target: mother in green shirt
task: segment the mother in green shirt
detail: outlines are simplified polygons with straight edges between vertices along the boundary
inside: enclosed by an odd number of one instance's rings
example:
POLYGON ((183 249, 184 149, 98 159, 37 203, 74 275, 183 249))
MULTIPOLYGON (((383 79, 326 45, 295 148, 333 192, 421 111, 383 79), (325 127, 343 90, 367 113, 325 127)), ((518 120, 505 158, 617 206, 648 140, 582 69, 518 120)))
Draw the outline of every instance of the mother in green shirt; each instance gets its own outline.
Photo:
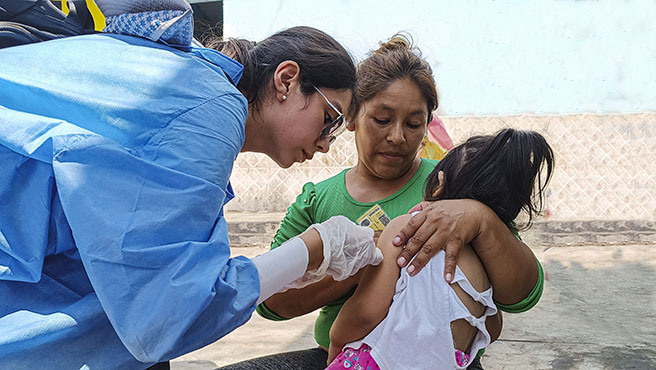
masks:
MULTIPOLYGON (((417 158, 417 153, 428 123, 438 104, 437 93, 430 66, 405 37, 396 35, 359 64, 351 114, 354 118, 347 129, 354 131, 358 155, 357 165, 317 184, 308 183, 286 214, 272 244, 272 249, 304 231, 312 224, 322 222, 335 215, 344 215, 355 222, 378 206, 390 219, 405 213, 422 201, 426 178, 437 161, 417 158)), ((405 265, 416 254, 408 270, 413 276, 440 249, 447 249, 447 265, 454 267, 459 248, 466 243, 473 246, 489 273, 498 307, 506 312, 520 312, 532 308, 540 298, 543 282, 541 267, 528 247, 515 237, 493 212, 480 203, 470 200, 444 200, 433 204, 423 203, 417 207, 423 209, 403 230, 398 239, 399 244, 408 244, 398 264, 405 265)), ((277 294, 260 304, 257 310, 260 315, 270 320, 284 320, 322 309, 315 323, 314 336, 319 348, 264 357, 228 366, 222 369, 323 369, 326 365, 330 329, 342 305, 353 292, 360 274, 338 283, 330 277, 310 286, 277 294)), ((478 357, 467 369, 482 369, 478 357)), ((448 282, 451 277, 448 270, 444 274, 448 282)))

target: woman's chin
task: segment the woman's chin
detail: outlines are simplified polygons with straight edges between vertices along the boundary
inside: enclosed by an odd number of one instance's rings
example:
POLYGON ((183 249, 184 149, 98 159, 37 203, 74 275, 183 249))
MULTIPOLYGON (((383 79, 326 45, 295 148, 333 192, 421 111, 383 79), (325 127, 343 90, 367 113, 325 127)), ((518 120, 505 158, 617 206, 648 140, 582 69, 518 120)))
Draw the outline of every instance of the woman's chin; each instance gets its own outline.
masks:
POLYGON ((404 176, 412 166, 412 163, 392 163, 388 162, 383 164, 377 165, 374 172, 380 179, 387 180, 395 180, 400 178, 404 176))
POLYGON ((297 160, 295 160, 291 158, 278 158, 270 157, 278 166, 284 169, 291 167, 295 162, 300 162, 297 160))

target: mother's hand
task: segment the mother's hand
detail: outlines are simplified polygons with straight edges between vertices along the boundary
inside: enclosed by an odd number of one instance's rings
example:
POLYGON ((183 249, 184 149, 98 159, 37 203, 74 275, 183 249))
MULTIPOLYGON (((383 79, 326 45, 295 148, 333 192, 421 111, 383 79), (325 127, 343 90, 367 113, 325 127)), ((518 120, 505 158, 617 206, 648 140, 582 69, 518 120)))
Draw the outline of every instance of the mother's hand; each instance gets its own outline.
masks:
POLYGON ((453 279, 458 255, 461 248, 476 238, 480 233, 480 227, 483 219, 492 211, 480 202, 469 199, 450 199, 431 202, 423 202, 414 207, 411 211, 422 211, 411 218, 407 225, 403 227, 392 243, 398 247, 405 246, 397 261, 400 267, 404 267, 416 255, 407 271, 410 275, 415 275, 427 264, 430 259, 442 249, 446 250, 446 256, 444 276, 446 281, 450 283, 453 279))

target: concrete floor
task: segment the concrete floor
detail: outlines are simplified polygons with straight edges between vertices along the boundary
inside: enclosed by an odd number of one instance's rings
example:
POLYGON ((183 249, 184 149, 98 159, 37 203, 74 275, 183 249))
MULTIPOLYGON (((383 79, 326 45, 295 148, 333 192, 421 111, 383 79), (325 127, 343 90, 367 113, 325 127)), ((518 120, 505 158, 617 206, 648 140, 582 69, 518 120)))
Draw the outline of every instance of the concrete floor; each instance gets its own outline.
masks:
MULTIPOLYGON (((534 252, 544 266, 548 278, 540 303, 530 311, 522 314, 505 314, 504 329, 500 339, 489 347, 482 361, 485 370, 506 369, 544 369, 601 370, 632 369, 641 370, 656 369, 656 246, 650 243, 643 245, 595 246, 575 246, 544 248, 535 248, 534 252)), ((213 344, 172 361, 172 370, 205 370, 251 358, 274 353, 314 347, 312 329, 316 313, 284 322, 271 322, 260 318, 257 314, 245 325, 213 344)), ((264 252, 263 248, 235 248, 234 254, 252 256, 264 252)))

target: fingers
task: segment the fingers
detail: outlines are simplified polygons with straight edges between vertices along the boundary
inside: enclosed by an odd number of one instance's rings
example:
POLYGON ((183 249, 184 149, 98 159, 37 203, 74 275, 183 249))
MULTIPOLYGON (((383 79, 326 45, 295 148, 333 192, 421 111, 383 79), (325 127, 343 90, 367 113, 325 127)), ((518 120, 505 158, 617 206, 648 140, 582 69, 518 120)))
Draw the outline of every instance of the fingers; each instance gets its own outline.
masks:
POLYGON ((375 247, 374 255, 373 260, 371 263, 371 265, 376 265, 380 264, 383 260, 383 256, 382 251, 378 248, 375 247))
POLYGON ((405 245, 408 240, 409 236, 411 236, 415 234, 418 228, 422 225, 426 218, 426 216, 420 213, 411 218, 409 222, 399 231, 393 240, 393 244, 396 246, 401 246, 405 245))
MULTIPOLYGON (((419 246, 415 258, 407 269, 408 275, 413 276, 423 269, 433 256, 435 256, 440 250, 440 246, 447 244, 446 233, 433 233, 431 234, 421 234, 424 235, 431 235, 423 244, 419 246)), ((433 229, 427 229, 429 233, 433 229)), ((418 232, 422 232, 421 228, 418 232)), ((413 236, 411 240, 415 239, 413 236)), ((413 245, 412 249, 415 249, 413 245)))
POLYGON ((409 222, 399 231, 393 240, 393 244, 398 247, 406 245, 406 246, 397 259, 397 264, 401 267, 405 267, 405 266, 415 254, 419 247, 417 244, 422 245, 421 238, 421 234, 417 233, 417 229, 422 225, 425 220, 425 216, 420 213, 411 218, 409 222), (415 249, 407 249, 411 246, 415 246, 415 249), (412 239, 409 241, 407 236, 412 236, 412 239), (409 242, 414 240, 414 244, 409 242))
POLYGON ((428 262, 437 251, 433 246, 433 245, 428 242, 426 242, 420 249, 417 253, 414 259, 411 264, 407 267, 407 271, 410 276, 416 275, 428 262))
POLYGON ((453 280, 455 273, 458 256, 460 250, 464 244, 460 241, 456 240, 452 240, 448 242, 446 248, 445 263, 445 267, 444 276, 446 282, 451 283, 453 280))
POLYGON ((408 262, 414 258, 411 266, 408 266, 408 272, 411 276, 416 274, 423 268, 430 258, 436 254, 439 250, 441 235, 435 234, 430 223, 423 223, 422 225, 408 241, 404 249, 400 254, 397 263, 400 267, 404 267, 408 262))
POLYGON ((422 211, 429 203, 425 201, 423 201, 412 207, 408 212, 408 214, 411 214, 415 212, 422 211))

